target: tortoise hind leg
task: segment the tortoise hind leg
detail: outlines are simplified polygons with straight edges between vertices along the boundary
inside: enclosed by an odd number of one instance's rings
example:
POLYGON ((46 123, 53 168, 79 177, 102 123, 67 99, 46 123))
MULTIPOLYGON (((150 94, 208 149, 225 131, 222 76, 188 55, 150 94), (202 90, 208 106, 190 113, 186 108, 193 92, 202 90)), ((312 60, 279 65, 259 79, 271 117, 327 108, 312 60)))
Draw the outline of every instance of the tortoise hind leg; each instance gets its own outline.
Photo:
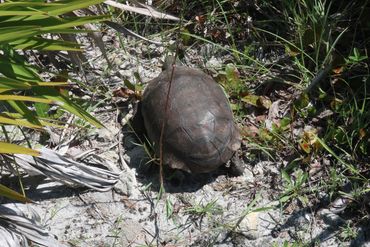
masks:
POLYGON ((230 160, 227 162, 226 167, 228 168, 228 172, 231 176, 235 176, 235 177, 243 175, 246 165, 241 157, 241 153, 237 151, 236 151, 230 160))

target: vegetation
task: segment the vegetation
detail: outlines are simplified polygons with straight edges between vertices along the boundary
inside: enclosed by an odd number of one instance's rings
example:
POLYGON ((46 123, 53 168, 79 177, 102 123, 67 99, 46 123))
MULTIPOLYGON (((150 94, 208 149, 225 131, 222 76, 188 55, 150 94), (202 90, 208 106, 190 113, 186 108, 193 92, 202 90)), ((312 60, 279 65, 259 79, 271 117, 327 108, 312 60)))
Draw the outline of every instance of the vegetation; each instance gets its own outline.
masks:
MULTIPOLYGON (((210 43, 215 49, 233 56, 232 63, 226 63, 216 71, 217 78, 229 95, 242 131, 248 147, 252 149, 250 160, 256 157, 278 161, 289 161, 281 170, 281 193, 280 201, 285 204, 297 200, 308 206, 310 200, 323 190, 329 193, 331 200, 343 194, 352 199, 353 207, 364 208, 358 204, 369 192, 369 107, 369 60, 367 48, 369 44, 368 1, 339 1, 319 0, 285 1, 262 0, 251 3, 236 0, 224 1, 204 1, 174 3, 162 2, 161 8, 182 18, 182 23, 176 28, 180 44, 173 51, 183 58, 191 47, 198 47, 210 43), (342 192, 347 183, 351 184, 351 192, 342 192), (279 105, 274 109, 272 103, 279 101, 279 105)), ((125 25, 139 29, 144 22, 135 18, 125 25)), ((161 28, 164 33, 167 27, 162 23, 155 28, 161 28)), ((205 64, 210 58, 206 54, 203 58, 205 64)))
MULTIPOLYGON (((234 0, 168 1, 159 1, 157 8, 181 18, 180 24, 156 19, 150 27, 143 15, 124 15, 116 9, 107 6, 106 11, 109 15, 88 15, 81 18, 70 13, 104 1, 63 0, 49 3, 42 1, 7 2, 0 4, 0 121, 1 130, 0 155, 22 153, 37 156, 38 154, 30 144, 27 148, 14 144, 8 134, 14 129, 31 129, 39 131, 48 126, 63 128, 63 113, 68 112, 97 127, 102 126, 86 109, 69 98, 68 90, 71 79, 64 71, 50 70, 40 66, 31 59, 36 54, 49 54, 53 51, 81 52, 79 44, 68 41, 65 35, 80 33, 91 33, 91 30, 74 28, 85 24, 106 21, 111 19, 124 21, 126 27, 144 36, 149 36, 148 30, 157 36, 175 38, 176 43, 167 47, 168 52, 177 54, 180 59, 186 59, 189 51, 194 48, 211 47, 212 51, 202 54, 201 66, 208 63, 214 55, 222 57, 222 63, 214 68, 205 66, 223 87, 228 94, 245 143, 242 152, 246 161, 252 166, 259 161, 272 161, 278 166, 281 176, 264 181, 280 193, 270 196, 278 202, 278 207, 287 211, 292 208, 308 208, 314 211, 323 206, 333 205, 340 199, 345 199, 340 212, 347 221, 341 228, 340 238, 346 241, 356 238, 358 226, 369 222, 370 206, 368 198, 370 194, 370 78, 368 49, 370 44, 369 1, 291 0, 267 0, 245 1, 234 0), (51 105, 57 106, 58 110, 50 114, 51 105)), ((186 212, 199 221, 222 211, 215 200, 187 207, 186 212)), ((23 201, 30 201, 25 196, 0 185, 0 195, 23 201)), ((282 246, 307 246, 298 238, 296 243, 285 242, 282 246)), ((174 206, 167 200, 167 217, 171 218, 174 206)), ((125 85, 134 91, 142 89, 125 80, 125 85)), ((251 193, 253 201, 258 193, 251 193)), ((121 49, 125 49, 125 44, 121 41, 121 49)))
MULTIPOLYGON (((369 209, 368 198, 370 191, 370 166, 369 161, 370 144, 369 127, 370 115, 369 92, 370 88, 368 51, 370 30, 368 1, 340 1, 320 0, 284 1, 262 0, 251 3, 236 0, 228 1, 194 1, 181 7, 176 4, 165 6, 164 11, 173 11, 177 15, 192 22, 180 26, 177 30, 182 43, 177 51, 180 57, 186 57, 187 49, 209 44, 220 53, 232 55, 231 63, 224 63, 221 68, 217 68, 217 78, 228 93, 247 146, 244 150, 248 153, 247 160, 253 164, 261 160, 272 160, 278 164, 281 171, 281 179, 269 181, 274 188, 278 183, 281 193, 277 198, 284 209, 294 205, 316 209, 324 205, 328 206, 341 198, 347 199, 342 214, 349 218, 347 226, 343 227, 342 234, 347 240, 356 236, 356 230, 350 227, 369 220, 369 209)), ((203 64, 212 58, 205 53, 203 64)))
MULTIPOLYGON (((71 101, 65 88, 69 88, 68 77, 57 77, 51 70, 47 76, 50 81, 44 81, 40 73, 43 69, 27 62, 29 55, 28 51, 36 50, 42 52, 63 50, 70 51, 82 51, 79 44, 54 38, 64 34, 82 32, 73 28, 88 23, 98 22, 107 19, 107 16, 88 16, 84 17, 62 16, 66 13, 83 8, 103 1, 69 1, 60 3, 26 2, 7 2, 0 5, 1 16, 0 21, 1 32, 0 37, 0 107, 1 111, 0 122, 4 136, 7 142, 0 142, 0 154, 7 154, 21 153, 38 156, 37 151, 10 143, 8 132, 13 130, 5 127, 5 125, 10 125, 40 130, 46 126, 64 128, 62 124, 47 113, 52 104, 74 114, 98 127, 102 126, 97 120, 79 106, 71 101)), ((20 199, 19 195, 11 192, 2 186, 1 194, 20 199)))

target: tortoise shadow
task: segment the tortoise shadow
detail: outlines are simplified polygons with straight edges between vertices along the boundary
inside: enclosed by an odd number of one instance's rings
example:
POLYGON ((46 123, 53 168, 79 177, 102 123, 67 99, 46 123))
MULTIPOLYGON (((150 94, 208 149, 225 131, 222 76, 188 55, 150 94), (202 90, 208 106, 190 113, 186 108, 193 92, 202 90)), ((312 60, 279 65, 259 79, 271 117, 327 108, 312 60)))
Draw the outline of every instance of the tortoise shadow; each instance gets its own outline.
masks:
MULTIPOLYGON (((190 192, 194 192, 200 189, 205 185, 211 183, 216 180, 218 176, 223 175, 227 175, 228 173, 227 169, 222 167, 213 172, 208 173, 196 174, 191 174, 184 171, 180 170, 173 169, 165 165, 163 171, 164 188, 166 192, 171 193, 190 192)), ((153 191, 160 191, 160 168, 158 164, 151 162, 149 157, 143 147, 138 146, 130 150, 126 151, 126 153, 129 158, 129 162, 127 162, 130 168, 136 168, 136 176, 139 182, 143 184, 150 184, 150 189, 153 191)))
MULTIPOLYGON (((123 145, 125 149, 125 153, 129 159, 126 162, 130 168, 136 169, 136 176, 139 182, 143 184, 150 184, 150 189, 153 191, 159 191, 160 187, 160 170, 159 165, 152 161, 151 160, 147 146, 148 146, 145 141, 145 133, 141 124, 140 117, 136 118, 134 118, 130 125, 123 128, 123 145)), ((164 188, 166 192, 171 193, 190 192, 194 192, 200 189, 205 185, 211 183, 216 180, 219 175, 229 175, 230 173, 229 169, 223 166, 213 172, 196 174, 192 174, 181 170, 173 169, 165 165, 163 170, 164 188)))
MULTIPOLYGON (((37 175, 35 176, 27 176, 22 178, 22 183, 25 187, 26 196, 30 199, 36 202, 41 201, 53 199, 64 198, 70 197, 85 193, 88 193, 91 189, 83 187, 74 188, 66 185, 62 183, 52 180, 41 175, 37 175)), ((7 177, 2 179, 2 183, 11 184, 13 189, 20 191, 22 190, 19 186, 19 181, 17 177, 7 177)), ((13 200, 4 198, 1 203, 8 202, 14 202, 13 200)))

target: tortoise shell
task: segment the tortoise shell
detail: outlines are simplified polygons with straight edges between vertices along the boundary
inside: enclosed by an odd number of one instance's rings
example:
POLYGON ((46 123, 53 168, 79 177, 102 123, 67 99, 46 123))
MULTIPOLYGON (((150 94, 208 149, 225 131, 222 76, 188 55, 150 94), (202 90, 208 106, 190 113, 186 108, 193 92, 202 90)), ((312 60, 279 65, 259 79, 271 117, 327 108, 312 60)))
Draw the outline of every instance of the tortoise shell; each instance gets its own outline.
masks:
POLYGON ((162 127, 162 123, 165 119, 165 124, 163 136, 163 162, 171 167, 194 173, 201 173, 213 171, 230 159, 234 153, 240 146, 240 134, 233 120, 233 115, 228 100, 221 87, 209 76, 199 70, 183 66, 175 66, 165 70, 156 78, 150 81, 144 91, 141 110, 149 140, 154 144, 155 153, 159 156, 159 143, 162 127), (167 113, 166 112, 166 104, 170 81, 172 81, 170 91, 168 96, 167 113))

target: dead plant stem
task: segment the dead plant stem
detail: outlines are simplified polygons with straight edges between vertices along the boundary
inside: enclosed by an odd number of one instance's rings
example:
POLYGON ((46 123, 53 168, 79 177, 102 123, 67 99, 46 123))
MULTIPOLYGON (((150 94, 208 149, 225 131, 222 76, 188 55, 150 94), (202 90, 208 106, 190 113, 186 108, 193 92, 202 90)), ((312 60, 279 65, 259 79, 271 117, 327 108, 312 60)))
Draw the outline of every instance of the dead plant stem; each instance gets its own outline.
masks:
POLYGON ((178 52, 176 51, 174 58, 172 62, 171 70, 171 74, 168 87, 167 96, 166 94, 165 111, 164 118, 162 122, 160 137, 159 143, 160 149, 160 183, 161 189, 164 188, 163 169, 163 140, 165 127, 168 117, 168 105, 170 94, 172 84, 173 80, 174 73, 176 60, 177 58, 177 54, 178 52))

